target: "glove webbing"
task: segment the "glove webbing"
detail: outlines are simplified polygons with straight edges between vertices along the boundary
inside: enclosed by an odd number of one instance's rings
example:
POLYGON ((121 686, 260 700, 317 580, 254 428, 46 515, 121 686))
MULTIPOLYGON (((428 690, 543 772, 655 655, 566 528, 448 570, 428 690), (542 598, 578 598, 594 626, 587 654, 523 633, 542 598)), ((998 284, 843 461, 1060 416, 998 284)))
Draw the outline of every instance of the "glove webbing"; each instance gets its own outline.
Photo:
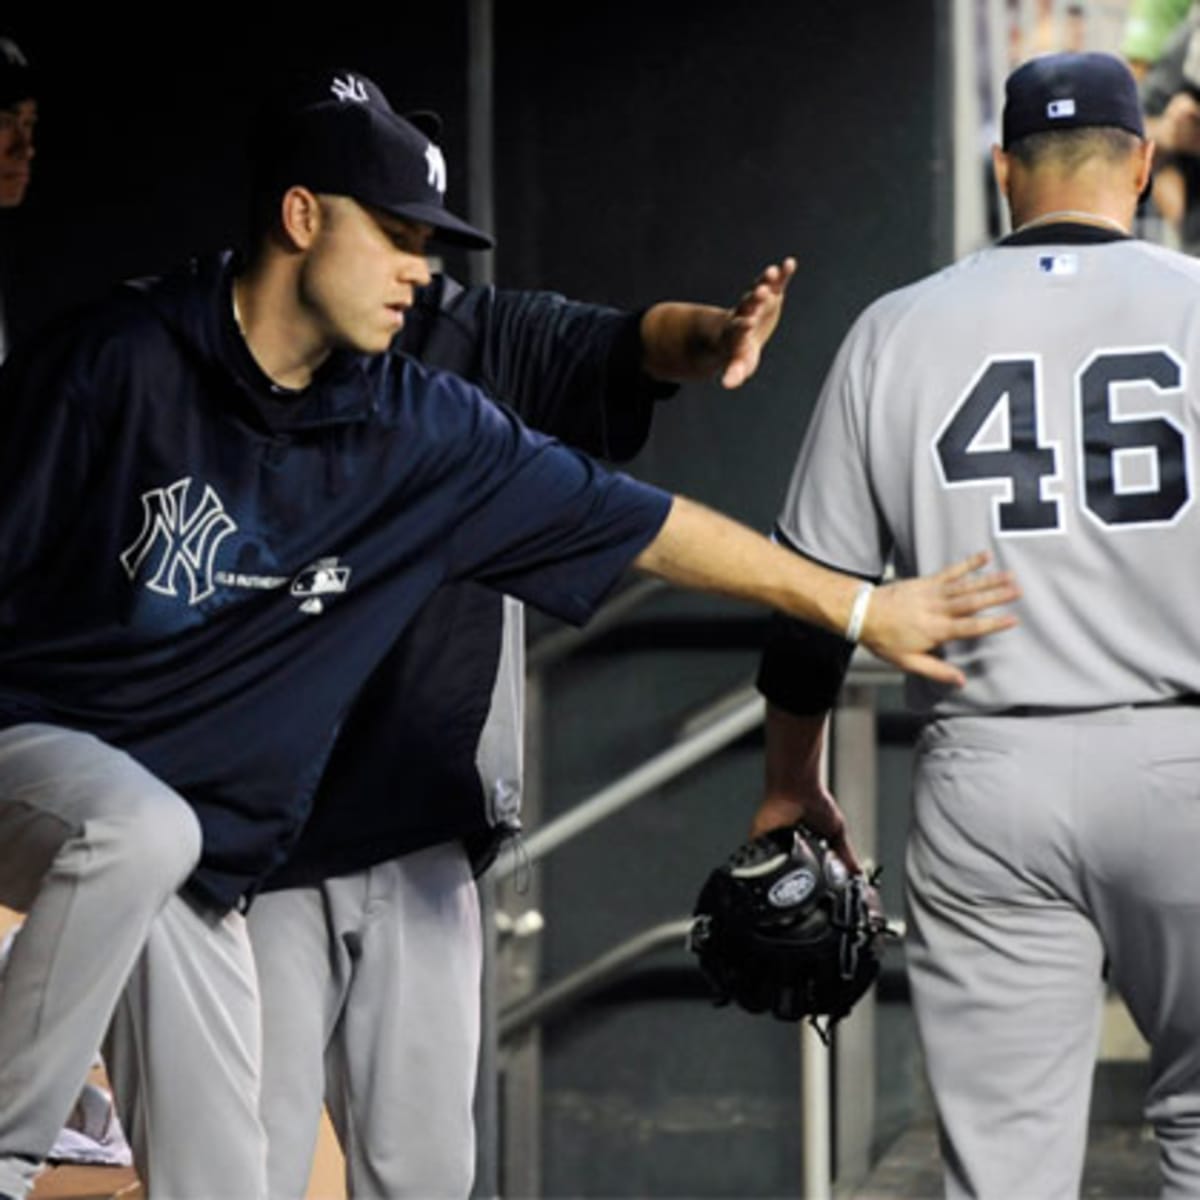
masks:
POLYGON ((854 979, 857 973, 859 960, 859 948, 866 942, 870 929, 870 922, 866 899, 866 881, 860 876, 854 876, 849 884, 836 898, 831 920, 832 925, 841 931, 839 946, 839 967, 841 978, 848 981, 854 979))

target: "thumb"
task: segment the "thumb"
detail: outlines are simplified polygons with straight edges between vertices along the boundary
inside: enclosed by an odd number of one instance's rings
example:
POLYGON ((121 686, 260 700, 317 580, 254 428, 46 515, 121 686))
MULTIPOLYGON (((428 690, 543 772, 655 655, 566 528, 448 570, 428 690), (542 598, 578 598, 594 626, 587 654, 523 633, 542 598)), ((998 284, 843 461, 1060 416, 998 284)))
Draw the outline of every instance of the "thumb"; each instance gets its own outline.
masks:
POLYGON ((752 339, 744 338, 723 372, 722 383, 725 388, 730 389, 738 387, 754 374, 760 357, 757 345, 752 339))

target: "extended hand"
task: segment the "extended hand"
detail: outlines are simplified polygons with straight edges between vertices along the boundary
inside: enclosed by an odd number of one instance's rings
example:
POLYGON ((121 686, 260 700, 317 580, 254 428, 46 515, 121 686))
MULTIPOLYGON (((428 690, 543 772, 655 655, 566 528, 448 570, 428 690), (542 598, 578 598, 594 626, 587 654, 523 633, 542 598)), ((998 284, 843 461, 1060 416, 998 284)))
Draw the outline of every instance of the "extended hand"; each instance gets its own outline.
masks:
POLYGON ((1015 615, 978 616, 983 610, 1013 601, 1021 595, 1010 572, 978 573, 991 560, 988 552, 977 553, 936 574, 879 586, 871 597, 861 640, 871 651, 905 671, 954 686, 961 686, 966 682, 962 672, 928 652, 945 641, 980 637, 1013 627, 1017 622, 1015 615))
POLYGON ((762 271, 752 286, 729 312, 721 337, 721 348, 724 364, 721 381, 725 388, 737 388, 754 374, 758 366, 763 348, 772 335, 779 321, 787 287, 797 268, 796 260, 789 256, 779 264, 771 264, 762 271))

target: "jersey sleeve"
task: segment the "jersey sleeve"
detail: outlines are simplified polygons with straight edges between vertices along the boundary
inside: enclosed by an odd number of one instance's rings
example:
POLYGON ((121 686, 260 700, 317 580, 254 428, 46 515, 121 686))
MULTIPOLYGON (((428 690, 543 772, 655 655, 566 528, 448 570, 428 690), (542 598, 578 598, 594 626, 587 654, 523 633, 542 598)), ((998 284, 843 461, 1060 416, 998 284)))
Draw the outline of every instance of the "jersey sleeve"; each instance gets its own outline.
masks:
POLYGON ((588 453, 622 462, 634 456, 647 441, 655 403, 674 394, 676 386, 655 381, 641 369, 640 314, 571 300, 552 292, 502 290, 466 289, 451 311, 465 314, 470 308, 479 344, 479 384, 490 394, 515 409, 526 423, 588 453))
POLYGON ((800 449, 777 523, 776 539, 826 566, 871 580, 882 576, 891 550, 890 536, 877 505, 868 466, 872 448, 868 444, 866 402, 872 369, 870 328, 865 317, 858 322, 842 344, 824 384, 800 449))
POLYGON ((669 493, 605 468, 580 452, 527 427, 509 409, 489 403, 476 392, 468 454, 461 468, 464 503, 448 552, 450 578, 470 578, 514 596, 577 625, 587 620, 639 553, 653 540, 666 518, 673 500, 669 493))
MULTIPOLYGON (((868 481, 863 382, 869 366, 864 325, 860 322, 845 340, 825 382, 794 468, 774 535, 777 543, 828 566, 873 581, 882 575, 889 552, 889 542, 868 481)), ((757 689, 774 705, 797 715, 819 714, 834 706, 854 649, 843 637, 793 618, 777 614, 772 618, 757 677, 757 689)))

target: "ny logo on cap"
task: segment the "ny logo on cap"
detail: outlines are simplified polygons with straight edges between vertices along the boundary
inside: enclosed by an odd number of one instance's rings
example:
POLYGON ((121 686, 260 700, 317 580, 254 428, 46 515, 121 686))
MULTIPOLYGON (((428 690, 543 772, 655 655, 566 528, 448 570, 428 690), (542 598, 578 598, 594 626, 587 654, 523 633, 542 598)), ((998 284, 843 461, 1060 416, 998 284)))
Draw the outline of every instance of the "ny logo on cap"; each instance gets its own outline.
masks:
POLYGON ((432 142, 427 145, 425 156, 428 168, 427 182, 441 194, 445 193, 447 176, 445 160, 439 147, 432 142))
POLYGON ((359 103, 367 103, 369 98, 365 86, 362 81, 349 74, 345 79, 335 77, 332 82, 331 90, 335 97, 342 101, 351 101, 359 103))
POLYGON ((1060 119, 1076 116, 1076 105, 1074 99, 1069 98, 1051 101, 1047 105, 1047 117, 1051 119, 1060 119))

